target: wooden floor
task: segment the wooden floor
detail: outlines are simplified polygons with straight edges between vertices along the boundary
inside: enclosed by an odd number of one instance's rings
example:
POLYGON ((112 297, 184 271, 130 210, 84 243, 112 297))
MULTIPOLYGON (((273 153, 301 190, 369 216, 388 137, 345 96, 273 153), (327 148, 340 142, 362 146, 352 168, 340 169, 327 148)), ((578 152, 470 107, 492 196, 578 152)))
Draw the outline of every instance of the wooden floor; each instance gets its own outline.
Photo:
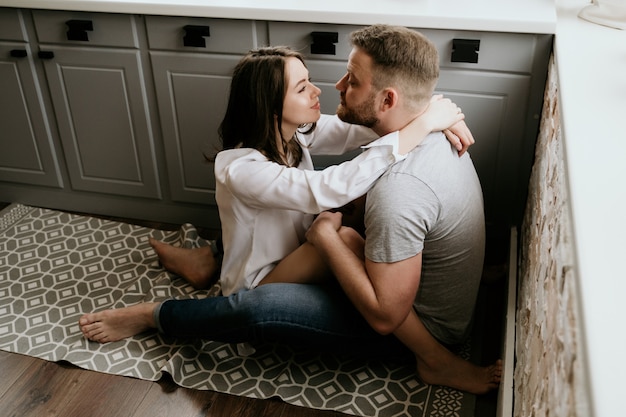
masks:
POLYGON ((50 362, 22 355, 0 351, 0 415, 4 417, 51 416, 74 417, 129 417, 168 416, 185 417, 200 416, 223 417, 316 417, 346 416, 340 413, 315 410, 293 406, 277 400, 259 400, 207 391, 194 390, 178 387, 169 379, 153 382, 83 370, 68 364, 50 362))
MULTIPOLYGON (((154 382, 84 370, 67 363, 56 363, 22 355, 0 351, 0 417, 52 416, 73 417, 127 417, 160 416, 193 417, 199 416, 218 417, 346 417, 343 413, 310 409, 287 404, 278 399, 260 400, 208 391, 201 391, 179 387, 168 378, 154 382)), ((495 395, 477 397, 476 417, 495 416, 495 395)), ((170 229, 170 225, 130 221, 148 227, 170 229)), ((201 235, 208 238, 214 231, 200 230, 201 235)), ((0 209, 7 205, 0 202, 0 209)), ((492 362, 490 357, 484 360, 492 362)))

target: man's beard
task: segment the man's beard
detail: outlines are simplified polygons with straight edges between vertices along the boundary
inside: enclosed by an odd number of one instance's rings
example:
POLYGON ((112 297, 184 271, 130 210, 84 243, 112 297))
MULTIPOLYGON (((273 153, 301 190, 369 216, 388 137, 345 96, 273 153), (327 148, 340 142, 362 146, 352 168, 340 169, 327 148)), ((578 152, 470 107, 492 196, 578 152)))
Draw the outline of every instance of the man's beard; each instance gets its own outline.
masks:
POLYGON ((364 102, 354 108, 349 109, 340 103, 337 109, 337 116, 344 122, 352 124, 361 125, 370 128, 374 127, 379 121, 375 114, 375 94, 371 94, 364 102))

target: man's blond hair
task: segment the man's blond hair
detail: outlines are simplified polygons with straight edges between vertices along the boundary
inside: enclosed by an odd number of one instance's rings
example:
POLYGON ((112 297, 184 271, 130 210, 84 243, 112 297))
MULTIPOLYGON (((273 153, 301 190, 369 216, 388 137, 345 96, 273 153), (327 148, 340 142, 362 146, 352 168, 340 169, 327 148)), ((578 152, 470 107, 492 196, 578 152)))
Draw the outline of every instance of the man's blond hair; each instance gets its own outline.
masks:
POLYGON ((371 57, 374 63, 373 72, 373 86, 379 91, 388 87, 396 87, 404 95, 407 105, 415 109, 423 107, 431 98, 439 76, 439 58, 437 50, 433 43, 419 32, 403 27, 378 24, 360 29, 351 33, 350 40, 353 46, 358 48, 371 57))

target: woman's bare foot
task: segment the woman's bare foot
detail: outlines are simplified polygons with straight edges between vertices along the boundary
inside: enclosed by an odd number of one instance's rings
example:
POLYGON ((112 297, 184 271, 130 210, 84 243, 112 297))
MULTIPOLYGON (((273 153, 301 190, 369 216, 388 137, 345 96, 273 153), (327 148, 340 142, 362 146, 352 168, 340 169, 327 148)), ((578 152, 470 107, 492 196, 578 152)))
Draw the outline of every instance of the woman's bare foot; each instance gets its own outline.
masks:
POLYGON ((421 362, 417 357, 417 366, 418 374, 423 381, 428 384, 445 386, 464 391, 478 395, 484 394, 498 387, 500 383, 502 374, 502 361, 498 360, 493 364, 489 366, 478 366, 457 356, 450 352, 450 356, 447 361, 434 366, 421 362))
POLYGON ((185 279, 196 289, 204 289, 209 287, 214 283, 214 279, 219 269, 218 263, 213 256, 213 252, 210 246, 190 249, 176 247, 157 240, 151 237, 149 243, 157 254, 161 263, 165 269, 185 279))
POLYGON ((136 335, 148 330, 156 327, 153 316, 153 312, 159 303, 142 303, 129 307, 102 311, 83 315, 79 320, 79 325, 82 332, 87 339, 101 343, 114 342, 136 335))

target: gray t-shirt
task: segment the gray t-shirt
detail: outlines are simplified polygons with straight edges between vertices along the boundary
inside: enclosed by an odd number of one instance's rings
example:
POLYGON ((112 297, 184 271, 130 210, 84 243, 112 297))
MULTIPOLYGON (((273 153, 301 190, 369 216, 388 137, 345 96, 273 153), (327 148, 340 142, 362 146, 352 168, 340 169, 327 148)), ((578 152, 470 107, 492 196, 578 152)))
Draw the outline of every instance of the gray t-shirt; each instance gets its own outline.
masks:
POLYGON ((423 251, 421 280, 414 306, 426 328, 441 342, 452 344, 463 342, 469 329, 481 277, 484 257, 485 231, 482 192, 477 175, 469 154, 459 157, 457 152, 440 133, 433 133, 408 155, 406 160, 396 163, 378 181, 368 194, 365 213, 366 239, 365 255, 370 261, 390 263, 405 260, 423 251))

